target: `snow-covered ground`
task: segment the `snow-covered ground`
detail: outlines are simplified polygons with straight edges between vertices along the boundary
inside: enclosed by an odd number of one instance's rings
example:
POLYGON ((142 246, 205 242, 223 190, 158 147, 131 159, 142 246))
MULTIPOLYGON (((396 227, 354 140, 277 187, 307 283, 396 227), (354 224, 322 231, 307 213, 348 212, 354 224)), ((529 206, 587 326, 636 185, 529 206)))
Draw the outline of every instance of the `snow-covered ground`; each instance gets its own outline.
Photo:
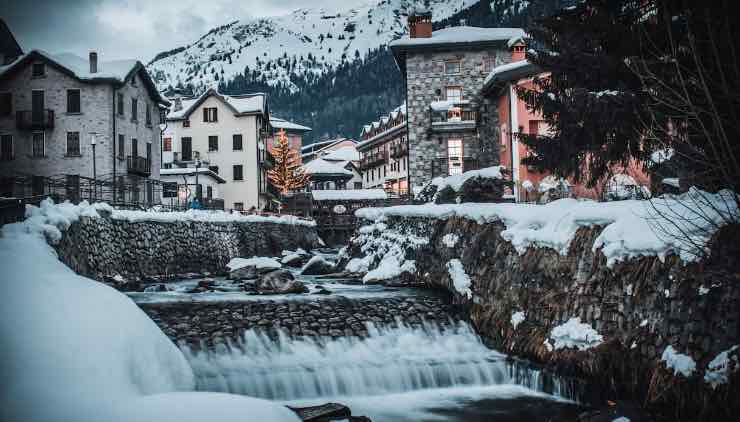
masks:
POLYGON ((6 299, 0 314, 0 332, 3 343, 3 386, 0 419, 22 421, 178 421, 232 421, 248 417, 262 421, 298 421, 297 416, 284 407, 272 402, 235 395, 189 392, 195 389, 192 369, 181 352, 129 298, 110 287, 78 275, 60 262, 46 239, 52 240, 82 214, 93 214, 94 207, 54 206, 47 202, 42 208, 31 209, 26 222, 4 225, 0 239, 0 266, 3 270, 3 281, 0 285, 0 294, 6 299))
POLYGON ((593 250, 601 249, 610 266, 620 261, 641 256, 657 256, 663 260, 668 254, 677 254, 685 261, 693 261, 702 256, 707 243, 717 228, 732 221, 740 221, 740 215, 733 199, 733 194, 728 191, 712 194, 693 189, 680 196, 667 195, 648 201, 633 200, 609 202, 580 201, 573 199, 562 199, 543 205, 503 203, 480 203, 405 205, 382 208, 365 208, 356 211, 356 216, 381 224, 388 217, 422 217, 442 219, 459 217, 473 220, 481 224, 500 221, 507 227, 501 234, 522 254, 530 247, 550 247, 566 255, 571 241, 579 228, 599 225, 605 227, 593 244, 593 250))

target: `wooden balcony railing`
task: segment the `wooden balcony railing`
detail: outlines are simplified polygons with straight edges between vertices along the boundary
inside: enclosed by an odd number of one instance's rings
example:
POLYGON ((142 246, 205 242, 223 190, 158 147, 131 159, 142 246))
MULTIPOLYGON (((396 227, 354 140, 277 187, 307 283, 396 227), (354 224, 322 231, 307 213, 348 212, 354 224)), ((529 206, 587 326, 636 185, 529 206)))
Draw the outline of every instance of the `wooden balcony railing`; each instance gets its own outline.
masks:
POLYGON ((384 151, 382 152, 378 152, 365 155, 362 159, 360 163, 361 169, 364 169, 382 165, 387 162, 388 158, 388 154, 384 151))

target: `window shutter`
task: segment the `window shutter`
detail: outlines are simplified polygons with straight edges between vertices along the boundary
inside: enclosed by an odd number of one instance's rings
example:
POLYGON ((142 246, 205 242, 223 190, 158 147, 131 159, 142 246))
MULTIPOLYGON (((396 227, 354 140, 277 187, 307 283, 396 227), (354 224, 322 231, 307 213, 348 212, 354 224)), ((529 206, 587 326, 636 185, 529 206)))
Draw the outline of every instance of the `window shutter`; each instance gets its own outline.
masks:
POLYGON ((203 111, 203 122, 208 122, 208 108, 204 108, 203 111))
POLYGON ((217 111, 218 109, 216 108, 211 109, 213 110, 213 121, 216 122, 218 121, 217 115, 217 111))

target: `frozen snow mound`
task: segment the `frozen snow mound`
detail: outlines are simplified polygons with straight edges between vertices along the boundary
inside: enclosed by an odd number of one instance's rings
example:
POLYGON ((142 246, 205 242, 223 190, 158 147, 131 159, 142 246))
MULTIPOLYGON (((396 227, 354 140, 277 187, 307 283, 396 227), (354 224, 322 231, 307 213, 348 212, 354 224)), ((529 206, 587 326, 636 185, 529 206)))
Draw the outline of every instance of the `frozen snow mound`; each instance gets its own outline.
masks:
POLYGON ((692 189, 687 193, 678 196, 668 195, 650 200, 632 200, 609 202, 580 201, 573 199, 560 199, 544 205, 503 203, 476 203, 405 205, 381 208, 363 208, 354 212, 357 217, 379 223, 390 217, 414 217, 444 219, 456 217, 469 219, 481 224, 500 222, 506 226, 501 236, 508 241, 522 254, 530 247, 548 247, 567 255, 571 241, 580 227, 604 226, 592 247, 594 251, 600 249, 607 259, 607 266, 632 258, 644 256, 656 256, 662 260, 669 254, 676 254, 685 262, 697 261, 706 251, 706 246, 717 228, 740 219, 733 192, 726 190, 713 194, 692 189))
POLYGON ((226 266, 231 271, 249 266, 253 266, 257 269, 278 269, 282 266, 280 262, 273 258, 267 257, 260 257, 254 256, 250 258, 234 258, 229 261, 226 266))
POLYGON ((576 348, 579 350, 586 350, 597 346, 603 342, 603 336, 601 335, 588 324, 582 323, 578 317, 574 317, 569 319, 566 323, 560 325, 553 328, 549 336, 555 350, 566 348, 576 348))
POLYGON ((510 321, 512 325, 512 327, 516 330, 517 326, 521 323, 526 319, 526 315, 523 311, 519 311, 512 314, 511 317, 510 321))
POLYGON ((688 378, 696 371, 696 363, 691 356, 679 353, 670 345, 668 345, 661 356, 661 360, 665 362, 667 369, 672 369, 675 375, 682 375, 688 378))
POLYGON ((453 283, 453 286, 458 293, 469 299, 472 297, 471 284, 471 280, 465 271, 462 262, 458 259, 453 259, 448 261, 447 265, 448 272, 453 283))
POLYGON ((48 200, 39 208, 30 208, 26 222, 4 225, 0 239, 0 266, 3 270, 3 281, 0 285, 0 293, 7 301, 0 311, 0 333, 6 358, 5 365, 2 419, 38 422, 69 420, 82 422, 107 421, 199 421, 204 420, 233 421, 235 415, 256 415, 263 421, 298 421, 298 417, 284 407, 268 402, 244 397, 185 392, 195 389, 193 372, 183 354, 161 331, 152 320, 125 295, 106 285, 78 275, 58 260, 55 252, 47 243, 82 215, 93 215, 93 206, 54 205, 48 200))

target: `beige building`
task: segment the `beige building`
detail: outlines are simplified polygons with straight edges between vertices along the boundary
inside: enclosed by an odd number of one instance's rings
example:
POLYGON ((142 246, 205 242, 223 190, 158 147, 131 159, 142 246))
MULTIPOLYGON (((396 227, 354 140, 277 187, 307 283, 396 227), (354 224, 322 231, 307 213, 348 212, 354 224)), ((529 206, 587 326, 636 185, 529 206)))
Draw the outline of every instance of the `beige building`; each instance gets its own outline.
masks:
POLYGON ((268 209, 275 197, 265 174, 272 164, 264 142, 269 127, 269 118, 265 95, 260 93, 234 96, 220 94, 213 88, 196 98, 184 99, 174 99, 172 108, 167 117, 167 127, 163 136, 163 168, 206 167, 227 181, 218 187, 227 210, 268 209))

